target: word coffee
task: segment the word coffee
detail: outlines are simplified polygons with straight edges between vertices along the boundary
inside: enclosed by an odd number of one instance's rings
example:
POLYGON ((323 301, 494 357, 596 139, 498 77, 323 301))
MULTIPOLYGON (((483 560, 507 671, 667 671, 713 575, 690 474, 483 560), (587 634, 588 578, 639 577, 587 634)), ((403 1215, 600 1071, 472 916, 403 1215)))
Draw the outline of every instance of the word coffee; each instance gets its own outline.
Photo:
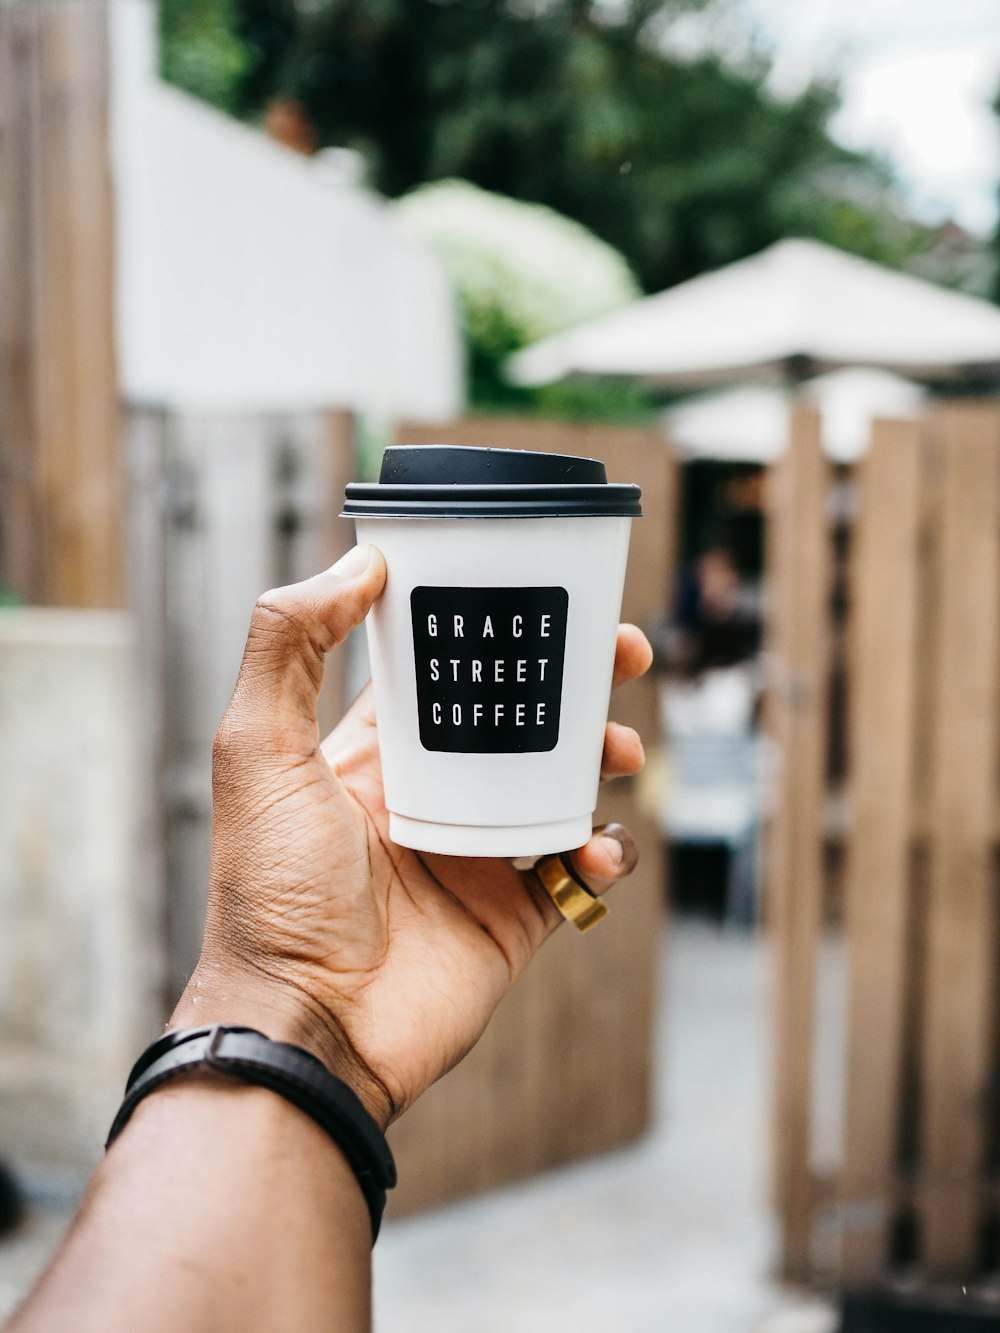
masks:
POLYGON ((568 603, 568 593, 561 587, 505 588, 461 588, 420 586, 411 591, 411 604, 420 738, 424 749, 456 753, 512 753, 550 751, 558 742, 568 603))

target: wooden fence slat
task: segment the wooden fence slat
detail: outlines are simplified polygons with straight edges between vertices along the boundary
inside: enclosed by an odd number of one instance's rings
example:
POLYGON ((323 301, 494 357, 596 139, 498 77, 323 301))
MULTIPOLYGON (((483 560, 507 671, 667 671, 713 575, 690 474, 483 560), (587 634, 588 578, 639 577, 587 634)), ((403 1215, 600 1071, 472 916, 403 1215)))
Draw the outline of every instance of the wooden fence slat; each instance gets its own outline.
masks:
POLYGON ((4 498, 0 581, 29 603, 43 601, 45 537, 39 483, 39 462, 35 445, 37 438, 36 403, 32 387, 36 366, 32 322, 32 265, 29 261, 35 228, 35 183, 33 165, 37 157, 37 125, 33 55, 37 39, 38 6, 7 7, 0 14, 0 314, 0 473, 4 498))
POLYGON ((8 519, 3 577, 23 596, 35 601, 73 606, 119 606, 124 600, 124 555, 122 529, 122 480, 113 321, 114 264, 108 121, 107 7, 98 0, 0 5, 0 49, 9 87, 0 93, 0 207, 5 225, 0 230, 0 320, 4 352, 0 445, 16 508, 8 519))
POLYGON ((854 582, 851 670, 851 805, 854 821, 849 835, 846 910, 848 973, 848 1026, 843 1170, 839 1178, 841 1280, 852 1286, 876 1277, 888 1256, 898 1144, 907 959, 911 818, 914 769, 914 718, 917 668, 916 643, 919 602, 918 573, 923 428, 919 422, 884 422, 874 425, 870 452, 863 465, 854 582))
POLYGON ((788 451, 773 469, 768 559, 771 596, 768 632, 774 682, 767 715, 780 750, 777 808, 768 833, 765 914, 773 939, 775 1180, 782 1239, 783 1270, 788 1278, 807 1278, 810 1271, 810 1236, 813 1193, 810 1160, 815 992, 818 940, 821 926, 823 877, 822 818, 825 782, 830 555, 827 510, 829 470, 821 449, 819 418, 813 409, 797 403, 792 412, 788 451))
POLYGON ((63 533, 51 573, 54 599, 73 605, 124 605, 123 472, 120 455, 120 423, 114 325, 115 261, 109 127, 109 49, 107 8, 102 0, 63 0, 46 15, 44 133, 49 145, 42 168, 46 249, 41 292, 45 307, 43 343, 57 350, 51 365, 59 387, 40 410, 41 420, 52 409, 46 430, 51 442, 45 485, 56 506, 63 533))
POLYGON ((989 1079, 994 956, 993 856, 990 841, 995 825, 997 740, 998 610, 1000 603, 1000 415, 995 407, 953 405, 937 414, 935 424, 941 442, 939 639, 934 718, 936 729, 932 782, 932 819, 922 1047, 922 1246, 925 1270, 932 1276, 967 1275, 976 1265, 980 1209, 975 1186, 984 1166, 989 1079))
POLYGON ((134 625, 136 643, 138 708, 142 722, 136 738, 140 761, 142 814, 136 853, 148 914, 146 935, 149 949, 149 985, 159 991, 161 1014, 168 1013, 177 991, 168 985, 168 932, 167 814, 161 786, 167 747, 166 726, 166 685, 167 625, 165 480, 164 475, 166 416, 162 410, 147 408, 124 412, 121 430, 128 486, 128 603, 134 625))
MULTIPOLYGON (((357 478, 356 443, 356 420, 349 411, 330 411, 314 416, 311 427, 303 427, 298 434, 298 468, 287 489, 284 502, 292 514, 297 515, 299 526, 288 538, 290 558, 287 570, 278 570, 282 579, 286 576, 293 581, 305 578, 331 565, 354 543, 354 524, 340 517, 346 485, 357 478)), ((349 701, 347 697, 348 681, 347 656, 346 652, 332 654, 327 660, 318 708, 321 733, 326 734, 341 718, 349 701)))

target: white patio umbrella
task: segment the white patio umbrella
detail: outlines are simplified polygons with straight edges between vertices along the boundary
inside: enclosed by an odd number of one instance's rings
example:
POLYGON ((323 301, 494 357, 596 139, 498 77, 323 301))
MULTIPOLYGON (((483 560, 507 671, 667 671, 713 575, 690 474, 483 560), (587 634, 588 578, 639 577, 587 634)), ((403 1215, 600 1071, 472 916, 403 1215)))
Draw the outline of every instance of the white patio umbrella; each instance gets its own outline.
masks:
POLYGON ((752 257, 639 301, 627 308, 529 346, 508 361, 510 377, 517 383, 537 386, 574 374, 635 376, 660 384, 709 384, 769 374, 788 376, 790 368, 803 361, 813 373, 850 365, 874 366, 927 379, 956 375, 974 368, 1000 368, 1000 310, 988 302, 893 271, 813 241, 787 239, 752 257))
MULTIPOLYGON (((701 395, 665 412, 663 419, 671 440, 681 458, 768 463, 780 456, 788 441, 791 392, 775 386, 757 384, 737 386, 701 395)), ((820 410, 824 451, 835 461, 848 464, 861 456, 867 448, 872 420, 876 417, 918 418, 927 395, 917 384, 886 371, 866 369, 845 369, 814 378, 801 386, 801 394, 820 410)))

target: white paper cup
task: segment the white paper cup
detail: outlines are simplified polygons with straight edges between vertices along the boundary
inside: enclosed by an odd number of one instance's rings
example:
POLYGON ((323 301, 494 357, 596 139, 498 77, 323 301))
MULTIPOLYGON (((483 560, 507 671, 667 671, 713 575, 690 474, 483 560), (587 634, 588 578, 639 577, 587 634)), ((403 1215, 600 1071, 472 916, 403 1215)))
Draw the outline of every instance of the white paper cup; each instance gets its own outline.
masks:
POLYGON ((515 451, 430 446, 387 450, 379 484, 349 486, 344 513, 356 520, 358 540, 380 547, 389 570, 385 590, 367 622, 384 784, 392 839, 402 846, 444 854, 504 857, 538 855, 582 845, 590 837, 596 802, 631 519, 639 514, 638 487, 607 484, 603 464, 593 460, 515 451))

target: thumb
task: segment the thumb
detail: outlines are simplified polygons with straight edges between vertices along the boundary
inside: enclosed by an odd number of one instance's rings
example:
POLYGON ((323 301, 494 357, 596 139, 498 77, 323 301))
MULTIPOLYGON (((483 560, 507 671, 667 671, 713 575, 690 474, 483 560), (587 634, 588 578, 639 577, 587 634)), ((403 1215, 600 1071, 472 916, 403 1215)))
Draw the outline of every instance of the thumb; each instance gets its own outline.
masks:
POLYGON ((248 637, 227 722, 259 734, 268 733, 293 746, 308 727, 308 746, 315 744, 317 696, 322 683, 324 655, 347 638, 352 628, 361 622, 383 589, 387 571, 381 553, 371 545, 353 547, 331 568, 300 583, 271 590, 260 597, 252 614, 248 637))

